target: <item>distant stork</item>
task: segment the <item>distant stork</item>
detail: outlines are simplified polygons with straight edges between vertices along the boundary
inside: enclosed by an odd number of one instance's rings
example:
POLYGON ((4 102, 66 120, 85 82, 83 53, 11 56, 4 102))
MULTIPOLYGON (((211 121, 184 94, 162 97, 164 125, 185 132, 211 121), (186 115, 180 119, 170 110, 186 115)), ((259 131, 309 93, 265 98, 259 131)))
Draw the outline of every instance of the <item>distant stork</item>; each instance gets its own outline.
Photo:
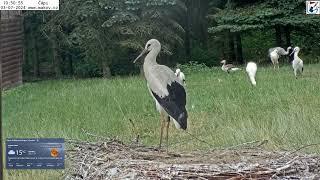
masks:
POLYGON ((253 62, 249 62, 246 67, 246 71, 253 86, 256 86, 256 82, 255 78, 257 70, 257 66, 256 63, 253 62))
POLYGON ((183 72, 178 68, 178 70, 177 68, 175 74, 183 84, 185 87, 186 83, 185 80, 185 76, 183 72))
POLYGON ((302 58, 301 60, 298 56, 298 52, 299 54, 300 49, 299 47, 295 47, 293 51, 290 55, 294 53, 294 60, 292 61, 292 65, 295 77, 297 78, 297 74, 299 73, 302 74, 303 70, 303 63, 302 58))
POLYGON ((276 69, 276 65, 279 70, 279 63, 278 58, 279 60, 280 56, 278 53, 278 49, 273 49, 275 50, 270 53, 270 58, 273 64, 275 70, 276 69))
POLYGON ((268 51, 268 55, 272 62, 274 66, 274 70, 275 68, 276 64, 279 70, 279 61, 278 61, 280 57, 284 55, 288 55, 290 51, 293 48, 289 46, 286 52, 283 48, 279 47, 270 48, 268 51))
POLYGON ((220 62, 222 65, 221 69, 225 72, 229 73, 230 72, 240 70, 240 68, 238 68, 232 64, 226 64, 226 60, 223 60, 220 62))
POLYGON ((163 129, 166 125, 166 133, 167 153, 168 151, 168 131, 169 127, 170 119, 172 119, 176 127, 176 128, 186 130, 187 128, 187 120, 188 116, 186 108, 186 92, 182 83, 171 69, 163 65, 159 65, 156 61, 157 56, 161 49, 161 45, 159 41, 155 39, 152 39, 147 42, 144 49, 141 53, 134 61, 134 64, 142 55, 147 54, 144 61, 143 68, 146 80, 147 80, 147 86, 151 95, 155 101, 157 109, 160 113, 161 119, 160 142, 159 147, 159 152, 161 149, 162 139, 163 133, 163 129))

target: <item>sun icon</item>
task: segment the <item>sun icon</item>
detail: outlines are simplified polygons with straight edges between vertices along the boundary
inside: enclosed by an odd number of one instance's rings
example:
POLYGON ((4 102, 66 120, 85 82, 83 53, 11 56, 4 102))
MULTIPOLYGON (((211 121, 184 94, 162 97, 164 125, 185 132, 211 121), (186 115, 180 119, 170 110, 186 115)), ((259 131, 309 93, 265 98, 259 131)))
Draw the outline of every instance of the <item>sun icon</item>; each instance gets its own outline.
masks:
POLYGON ((60 154, 59 153, 57 149, 58 148, 52 148, 50 152, 50 153, 52 157, 56 157, 60 154))

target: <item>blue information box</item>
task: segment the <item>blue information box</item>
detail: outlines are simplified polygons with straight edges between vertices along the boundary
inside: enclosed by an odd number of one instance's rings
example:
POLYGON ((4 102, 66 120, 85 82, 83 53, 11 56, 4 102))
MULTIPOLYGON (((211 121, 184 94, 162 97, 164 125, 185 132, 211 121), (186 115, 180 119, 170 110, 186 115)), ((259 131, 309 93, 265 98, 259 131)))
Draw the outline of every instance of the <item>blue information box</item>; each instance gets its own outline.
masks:
POLYGON ((6 168, 9 169, 64 169, 65 165, 64 163, 65 157, 65 150, 64 139, 58 138, 31 138, 27 139, 6 139, 6 168))

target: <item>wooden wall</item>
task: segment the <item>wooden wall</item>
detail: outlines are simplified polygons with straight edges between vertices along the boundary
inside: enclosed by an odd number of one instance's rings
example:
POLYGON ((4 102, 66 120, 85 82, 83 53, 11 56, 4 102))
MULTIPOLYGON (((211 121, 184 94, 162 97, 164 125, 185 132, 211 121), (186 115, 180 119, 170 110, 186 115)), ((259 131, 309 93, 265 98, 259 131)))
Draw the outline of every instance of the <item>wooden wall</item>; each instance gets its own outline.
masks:
POLYGON ((22 83, 22 71, 23 53, 24 41, 23 43, 24 38, 23 33, 23 18, 21 15, 21 11, 1 11, 0 24, 0 60, 2 67, 1 66, 2 81, 1 85, 3 89, 4 88, 12 87, 18 85, 22 83))

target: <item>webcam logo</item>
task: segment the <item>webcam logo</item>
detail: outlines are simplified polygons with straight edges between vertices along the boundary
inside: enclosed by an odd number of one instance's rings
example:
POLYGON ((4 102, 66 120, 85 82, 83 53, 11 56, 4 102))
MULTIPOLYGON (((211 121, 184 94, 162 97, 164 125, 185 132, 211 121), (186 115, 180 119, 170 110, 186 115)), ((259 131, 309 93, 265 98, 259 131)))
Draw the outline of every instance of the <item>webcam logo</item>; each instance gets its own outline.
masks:
POLYGON ((320 1, 306 1, 306 14, 319 14, 320 16, 320 1))

